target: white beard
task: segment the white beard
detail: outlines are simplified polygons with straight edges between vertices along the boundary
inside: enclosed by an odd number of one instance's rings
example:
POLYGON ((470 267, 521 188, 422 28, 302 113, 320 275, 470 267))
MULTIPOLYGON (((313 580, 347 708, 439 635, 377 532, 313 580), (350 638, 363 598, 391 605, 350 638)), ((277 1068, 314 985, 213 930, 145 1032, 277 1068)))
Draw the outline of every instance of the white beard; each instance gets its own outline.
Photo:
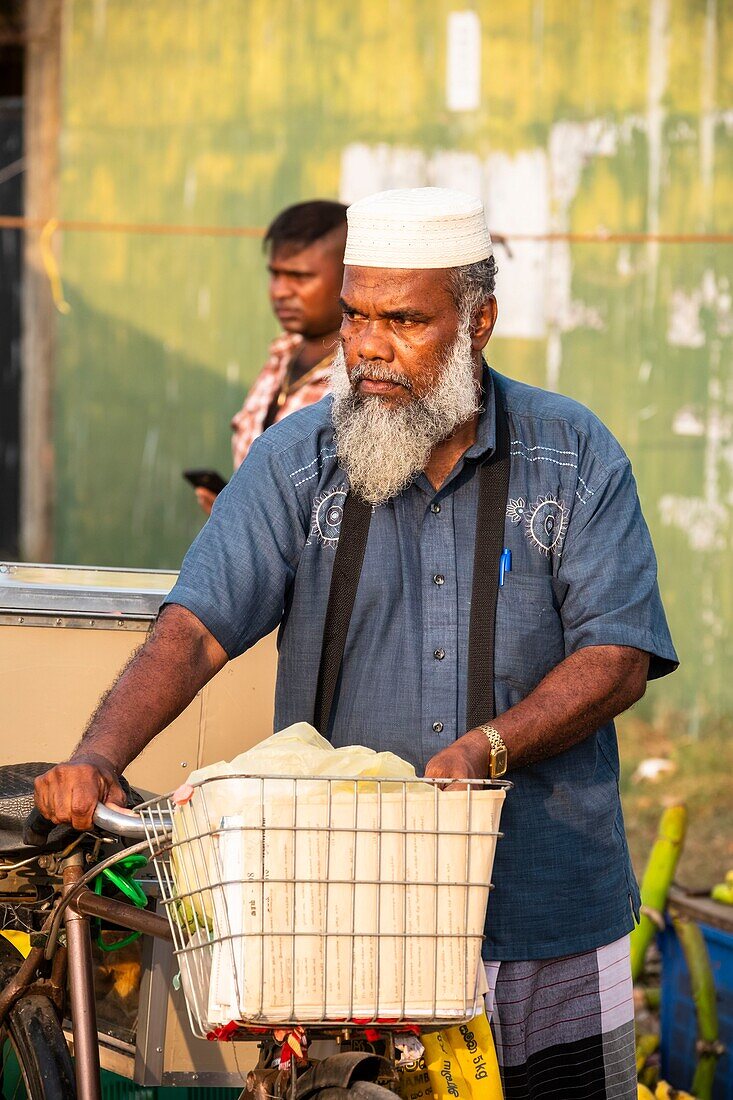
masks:
MULTIPOLYGON (((343 348, 338 348, 332 368, 331 385, 333 396, 332 414, 339 463, 347 473, 351 487, 362 499, 374 505, 383 503, 403 491, 425 467, 435 446, 454 433, 457 428, 472 418, 480 409, 481 391, 475 380, 469 325, 466 321, 461 326, 455 341, 438 368, 438 381, 426 396, 419 398, 413 397, 406 405, 388 406, 379 395, 362 395, 353 388, 347 374, 343 348)), ((385 364, 371 364, 364 364, 364 372, 372 377, 401 378, 385 364)))

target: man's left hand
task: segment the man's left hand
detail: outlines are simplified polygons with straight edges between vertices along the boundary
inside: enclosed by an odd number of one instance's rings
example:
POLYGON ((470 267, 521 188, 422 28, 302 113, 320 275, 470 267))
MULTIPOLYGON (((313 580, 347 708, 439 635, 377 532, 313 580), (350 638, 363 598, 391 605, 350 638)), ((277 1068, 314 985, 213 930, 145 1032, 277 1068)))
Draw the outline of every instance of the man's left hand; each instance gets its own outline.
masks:
MULTIPOLYGON (((485 779, 488 775, 490 748, 488 740, 481 730, 472 730, 431 758, 426 767, 424 775, 428 778, 434 778, 459 780, 472 779, 485 779)), ((460 784, 454 782, 449 789, 459 789, 460 784)))

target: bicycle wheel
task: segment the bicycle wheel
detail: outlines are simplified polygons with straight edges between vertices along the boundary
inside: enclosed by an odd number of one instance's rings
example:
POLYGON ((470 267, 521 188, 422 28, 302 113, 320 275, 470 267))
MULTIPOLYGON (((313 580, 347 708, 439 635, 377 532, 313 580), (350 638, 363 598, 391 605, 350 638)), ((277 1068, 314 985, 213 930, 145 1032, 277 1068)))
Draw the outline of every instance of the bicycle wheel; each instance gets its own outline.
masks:
POLYGON ((2 1067, 0 1074, 0 1096, 5 1100, 73 1100, 77 1095, 72 1061, 58 1018, 51 1002, 43 996, 29 996, 21 999, 8 1016, 3 1036, 2 1067))
MULTIPOLYGON (((75 1100, 76 1092, 73 1065, 65 1038, 53 1005, 46 997, 39 995, 21 997, 10 1013, 0 1034, 2 1060, 0 1064, 0 1098, 6 1100, 75 1100)), ((4 938, 0 936, 0 984, 7 982, 22 961, 22 957, 4 938)))

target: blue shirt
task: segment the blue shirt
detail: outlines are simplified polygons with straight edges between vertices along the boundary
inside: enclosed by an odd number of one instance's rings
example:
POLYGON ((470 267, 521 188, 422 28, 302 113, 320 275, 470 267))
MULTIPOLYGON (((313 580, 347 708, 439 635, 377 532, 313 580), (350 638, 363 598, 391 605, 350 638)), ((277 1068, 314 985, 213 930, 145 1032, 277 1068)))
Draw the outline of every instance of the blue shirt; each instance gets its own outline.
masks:
MULTIPOLYGON (((429 758, 465 732, 467 656, 480 459, 495 447, 492 385, 497 383, 505 400, 511 440, 511 473, 504 545, 512 551, 512 568, 498 594, 494 693, 499 714, 519 702, 567 655, 589 645, 626 645, 651 653, 650 677, 672 671, 677 662, 658 592, 655 557, 628 459, 612 435, 590 411, 569 399, 490 373, 485 375, 486 398, 474 442, 437 493, 422 473, 405 491, 374 511, 329 734, 335 745, 360 744, 401 754, 422 772, 429 758)), ((179 580, 166 601, 191 609, 233 659, 276 627, 280 626, 275 728, 312 719, 325 613, 347 481, 336 460, 329 398, 274 425, 256 441, 185 557, 179 580)), ((567 752, 508 774, 515 785, 505 803, 487 926, 486 956, 504 960, 555 957, 607 944, 630 930, 640 897, 629 859, 618 789, 619 765, 615 729, 610 722, 567 752)))

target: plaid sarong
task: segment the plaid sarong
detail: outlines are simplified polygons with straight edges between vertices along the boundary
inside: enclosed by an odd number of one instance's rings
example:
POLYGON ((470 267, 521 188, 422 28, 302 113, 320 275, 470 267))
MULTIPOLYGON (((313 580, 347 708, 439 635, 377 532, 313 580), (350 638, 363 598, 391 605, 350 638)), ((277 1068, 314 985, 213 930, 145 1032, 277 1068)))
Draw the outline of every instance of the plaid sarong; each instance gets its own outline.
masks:
POLYGON ((633 1000, 628 935, 613 943, 586 953, 555 959, 485 964, 490 991, 486 996, 487 1013, 492 1023, 506 1100, 536 1100, 553 1097, 557 1100, 633 1100, 637 1097, 633 1000))

